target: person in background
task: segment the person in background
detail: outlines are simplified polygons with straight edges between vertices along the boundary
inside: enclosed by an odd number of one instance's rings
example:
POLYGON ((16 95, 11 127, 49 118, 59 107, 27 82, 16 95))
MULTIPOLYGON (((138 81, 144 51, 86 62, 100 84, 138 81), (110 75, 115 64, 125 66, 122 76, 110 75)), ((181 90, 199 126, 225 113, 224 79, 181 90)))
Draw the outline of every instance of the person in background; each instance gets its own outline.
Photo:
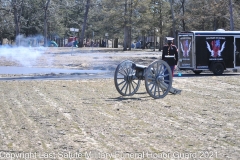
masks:
MULTIPOLYGON (((162 60, 163 60, 168 63, 168 64, 170 67, 172 72, 172 76, 174 75, 174 71, 176 64, 177 66, 178 60, 178 50, 176 46, 174 45, 173 44, 173 39, 175 38, 170 37, 166 37, 167 45, 164 45, 163 47, 162 56, 162 60)), ((165 74, 168 74, 168 71, 166 71, 165 74)), ((167 76, 165 80, 168 80, 168 78, 167 76)), ((167 82, 166 82, 167 84, 169 83, 167 82)))

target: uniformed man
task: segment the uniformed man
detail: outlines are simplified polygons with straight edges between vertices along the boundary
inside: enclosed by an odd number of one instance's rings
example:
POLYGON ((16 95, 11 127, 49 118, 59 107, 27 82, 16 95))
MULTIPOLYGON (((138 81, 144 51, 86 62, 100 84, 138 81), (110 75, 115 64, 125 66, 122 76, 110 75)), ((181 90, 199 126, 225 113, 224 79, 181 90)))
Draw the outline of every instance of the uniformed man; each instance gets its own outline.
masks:
MULTIPOLYGON (((172 77, 174 74, 173 75, 175 67, 177 65, 178 61, 178 50, 176 46, 174 45, 173 44, 173 39, 175 38, 170 37, 166 37, 167 43, 167 45, 163 46, 162 59, 163 60, 167 62, 170 67, 172 71, 172 77)), ((168 72, 167 70, 165 74, 168 74, 168 72)))

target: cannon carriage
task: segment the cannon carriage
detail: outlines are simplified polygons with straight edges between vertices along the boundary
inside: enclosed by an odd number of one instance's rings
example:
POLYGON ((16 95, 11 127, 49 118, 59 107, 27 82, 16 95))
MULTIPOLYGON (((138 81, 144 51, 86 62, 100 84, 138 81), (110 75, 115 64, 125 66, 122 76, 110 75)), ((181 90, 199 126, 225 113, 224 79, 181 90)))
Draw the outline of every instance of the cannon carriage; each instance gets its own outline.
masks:
POLYGON ((114 81, 116 89, 122 96, 131 96, 135 94, 138 90, 143 79, 145 82, 145 87, 148 94, 155 99, 164 98, 169 92, 175 94, 180 94, 181 92, 182 91, 172 88, 172 78, 171 69, 170 67, 165 61, 161 60, 157 60, 153 62, 148 66, 140 65, 133 62, 129 60, 125 60, 120 63, 117 67, 115 71, 114 77, 114 81))

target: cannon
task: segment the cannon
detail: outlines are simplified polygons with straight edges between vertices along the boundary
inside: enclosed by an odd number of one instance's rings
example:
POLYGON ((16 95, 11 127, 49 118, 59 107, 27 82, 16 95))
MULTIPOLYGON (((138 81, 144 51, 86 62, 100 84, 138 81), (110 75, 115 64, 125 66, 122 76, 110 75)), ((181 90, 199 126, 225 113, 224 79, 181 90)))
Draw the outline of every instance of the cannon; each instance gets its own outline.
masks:
POLYGON ((148 66, 140 65, 133 62, 129 60, 125 60, 118 64, 118 65, 115 71, 114 76, 114 83, 117 91, 123 96, 131 96, 135 94, 138 90, 140 86, 142 80, 145 80, 145 87, 147 92, 151 97, 155 99, 164 98, 169 92, 173 94, 180 94, 181 90, 176 89, 172 87, 172 78, 171 69, 170 67, 165 61, 161 60, 157 60, 153 62, 148 66))

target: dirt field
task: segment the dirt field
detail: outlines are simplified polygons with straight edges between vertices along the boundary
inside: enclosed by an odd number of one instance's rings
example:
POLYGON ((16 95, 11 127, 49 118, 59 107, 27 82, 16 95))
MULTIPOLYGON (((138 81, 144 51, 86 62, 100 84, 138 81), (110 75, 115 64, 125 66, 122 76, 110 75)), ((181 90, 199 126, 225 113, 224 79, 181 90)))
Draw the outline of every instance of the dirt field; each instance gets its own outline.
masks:
MULTIPOLYGON (((107 79, 49 80, 20 80, 0 81, 0 88, 1 92, 0 101, 0 159, 46 159, 224 159, 238 160, 240 156, 240 101, 239 97, 240 87, 239 74, 228 74, 221 76, 215 76, 207 74, 196 76, 187 75, 174 78, 173 87, 183 90, 181 95, 174 95, 170 94, 163 99, 153 99, 146 92, 143 81, 137 94, 130 97, 121 97, 115 89, 113 78, 107 79)), ((88 57, 82 62, 79 55, 45 53, 45 57, 54 57, 51 65, 56 67, 83 66, 86 61, 86 66, 93 67, 96 61, 89 62, 93 59, 98 59, 98 66, 103 66, 100 58, 96 56, 88 57)), ((128 57, 144 63, 155 60, 158 55, 154 53, 142 55, 134 57, 128 57)), ((109 57, 106 62, 113 62, 107 65, 106 68, 114 68, 120 60, 130 56, 126 54, 126 57, 116 58, 107 55, 102 57, 109 57)), ((40 57, 40 66, 44 66, 44 57, 40 57)), ((5 61, 1 61, 0 64, 10 64, 5 61)))

